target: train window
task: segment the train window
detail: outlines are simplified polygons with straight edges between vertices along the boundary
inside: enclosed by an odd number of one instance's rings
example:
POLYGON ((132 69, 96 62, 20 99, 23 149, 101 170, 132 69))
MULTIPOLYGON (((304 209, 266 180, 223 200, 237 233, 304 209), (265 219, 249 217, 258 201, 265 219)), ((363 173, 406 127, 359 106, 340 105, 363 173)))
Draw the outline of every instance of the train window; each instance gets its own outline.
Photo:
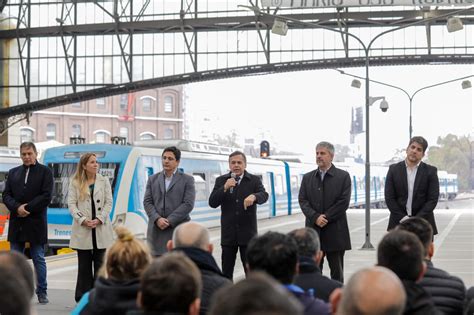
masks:
MULTIPOLYGON (((75 172, 77 165, 76 163, 51 163, 47 165, 51 168, 53 175, 53 190, 52 195, 53 197, 49 206, 51 208, 68 208, 67 201, 67 196, 70 182, 75 172)), ((102 175, 107 176, 111 183, 112 191, 113 194, 117 179, 117 175, 120 167, 120 163, 99 163, 99 171, 102 175)))
POLYGON ((292 175, 290 179, 291 185, 291 189, 292 193, 298 192, 299 187, 298 187, 299 185, 298 180, 298 176, 293 175, 293 177, 292 175))
POLYGON ((206 183, 203 177, 201 177, 201 174, 193 174, 193 176, 195 183, 196 198, 194 199, 197 201, 202 201, 207 200, 208 197, 206 191, 206 183))
POLYGON ((282 195, 286 192, 285 191, 283 183, 283 176, 281 174, 277 174, 275 178, 275 191, 277 195, 282 195))
POLYGON ((205 182, 206 177, 205 173, 193 173, 193 175, 198 176, 200 176, 205 182))
MULTIPOLYGON (((73 152, 69 151, 71 152, 65 152, 64 154, 64 158, 69 159, 78 159, 83 155, 86 153, 88 153, 87 151, 81 152, 73 152)), ((106 156, 106 152, 104 151, 98 151, 94 152, 91 152, 95 154, 97 158, 103 158, 106 156)))

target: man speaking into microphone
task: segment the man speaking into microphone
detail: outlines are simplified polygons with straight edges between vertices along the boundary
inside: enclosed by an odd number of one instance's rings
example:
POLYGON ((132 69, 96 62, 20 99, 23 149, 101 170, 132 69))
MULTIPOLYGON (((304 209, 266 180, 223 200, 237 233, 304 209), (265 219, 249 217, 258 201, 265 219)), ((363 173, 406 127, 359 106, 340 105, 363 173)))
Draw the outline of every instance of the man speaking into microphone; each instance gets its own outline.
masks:
POLYGON ((244 153, 239 151, 235 151, 229 155, 229 166, 230 172, 217 178, 215 184, 214 188, 209 198, 209 205, 213 208, 221 207, 221 224, 222 270, 224 275, 232 281, 237 251, 239 250, 242 263, 245 271, 246 265, 246 251, 247 245, 251 238, 257 234, 257 204, 262 204, 266 202, 268 198, 268 194, 265 190, 260 178, 247 172, 246 170, 246 157, 244 153))

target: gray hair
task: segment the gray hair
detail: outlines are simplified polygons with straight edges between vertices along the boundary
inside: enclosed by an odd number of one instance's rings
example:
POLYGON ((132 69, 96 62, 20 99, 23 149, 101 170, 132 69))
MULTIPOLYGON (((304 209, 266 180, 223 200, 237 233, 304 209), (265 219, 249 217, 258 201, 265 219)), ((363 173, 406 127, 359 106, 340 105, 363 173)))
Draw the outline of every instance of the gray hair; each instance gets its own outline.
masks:
POLYGON ((334 155, 335 151, 334 145, 328 142, 324 141, 320 142, 316 145, 316 151, 319 148, 325 148, 329 151, 331 155, 334 155))
POLYGON ((319 237, 317 233, 314 229, 310 228, 302 228, 291 231, 288 235, 292 237, 297 242, 298 248, 298 255, 306 257, 312 257, 320 251, 320 241, 319 237))

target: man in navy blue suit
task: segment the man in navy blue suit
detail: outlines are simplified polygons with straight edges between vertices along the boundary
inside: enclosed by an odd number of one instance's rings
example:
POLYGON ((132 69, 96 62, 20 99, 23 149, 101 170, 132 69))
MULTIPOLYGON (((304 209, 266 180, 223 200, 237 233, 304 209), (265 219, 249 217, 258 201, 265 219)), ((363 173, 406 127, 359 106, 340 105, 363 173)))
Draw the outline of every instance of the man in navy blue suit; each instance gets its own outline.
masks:
POLYGON ((390 212, 390 216, 387 230, 391 230, 397 225, 412 216, 422 217, 430 223, 433 229, 433 235, 437 235, 437 230, 433 211, 437 204, 439 196, 439 182, 437 174, 437 168, 429 165, 421 161, 425 154, 428 144, 424 137, 416 136, 411 139, 406 150, 406 159, 390 166, 387 175, 385 185, 385 200, 390 212))

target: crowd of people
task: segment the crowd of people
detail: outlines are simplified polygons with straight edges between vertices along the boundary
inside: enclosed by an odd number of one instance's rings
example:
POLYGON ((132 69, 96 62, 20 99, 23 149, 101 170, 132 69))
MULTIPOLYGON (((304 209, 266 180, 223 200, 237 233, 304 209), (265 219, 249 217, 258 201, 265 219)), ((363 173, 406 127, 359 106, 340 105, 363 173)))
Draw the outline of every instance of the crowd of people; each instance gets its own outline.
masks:
MULTIPOLYGON (((260 178, 246 171, 246 155, 238 150, 229 155, 229 172, 217 178, 208 205, 221 208, 221 269, 215 259, 208 229, 189 218, 195 199, 194 178, 178 170, 182 153, 175 147, 165 148, 162 155, 163 170, 148 179, 144 201, 144 207, 149 219, 146 244, 121 225, 113 230, 109 215, 112 207, 112 194, 109 180, 98 173, 99 165, 95 153, 83 154, 69 186, 68 205, 73 220, 70 247, 77 251, 78 271, 75 298, 77 305, 71 314, 166 314, 315 315, 474 314, 474 288, 467 290, 461 279, 434 266, 432 259, 435 250, 433 240, 437 230, 433 212, 438 199, 439 187, 436 168, 421 162, 428 145, 423 137, 413 137, 408 144, 405 161, 390 166, 385 183, 385 197, 390 213, 388 231, 379 242, 374 266, 358 270, 344 283, 344 255, 351 247, 346 211, 350 203, 351 182, 349 173, 333 166, 334 146, 326 141, 316 145, 316 169, 303 177, 299 197, 300 206, 306 218, 305 226, 285 234, 273 230, 258 236, 257 221, 257 205, 265 203, 269 197, 260 178), (247 276, 234 284, 233 277, 237 251, 247 276), (330 268, 330 279, 321 273, 325 258, 330 268)), ((23 165, 10 171, 3 197, 12 217, 8 237, 13 251, 0 253, 0 314, 36 314, 31 300, 36 292, 39 304, 48 303, 44 246, 47 242, 46 210, 52 195, 52 171, 36 161, 36 148, 32 142, 21 144, 20 151, 23 165), (23 255, 25 243, 29 243, 36 279, 35 285, 33 271, 23 255)))

